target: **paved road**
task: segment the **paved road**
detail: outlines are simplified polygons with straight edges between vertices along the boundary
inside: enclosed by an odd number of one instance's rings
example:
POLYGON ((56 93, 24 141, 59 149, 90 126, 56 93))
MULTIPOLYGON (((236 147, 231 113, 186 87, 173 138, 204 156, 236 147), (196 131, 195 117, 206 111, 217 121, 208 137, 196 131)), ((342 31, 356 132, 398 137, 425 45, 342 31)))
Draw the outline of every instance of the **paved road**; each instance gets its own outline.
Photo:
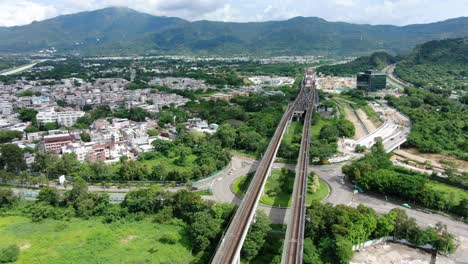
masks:
MULTIPOLYGON (((343 175, 341 171, 342 164, 333 164, 317 166, 313 165, 309 166, 309 170, 318 174, 330 186, 331 192, 329 196, 324 201, 335 205, 342 204, 357 207, 360 203, 374 209, 378 213, 383 214, 394 208, 399 208, 405 210, 409 216, 415 218, 418 224, 424 227, 441 222, 447 225, 449 231, 456 235, 460 243, 459 248, 453 257, 460 263, 468 263, 468 225, 441 215, 435 214, 429 214, 411 209, 407 209, 397 204, 386 201, 383 198, 361 193, 357 194, 353 194, 353 187, 349 184, 342 184, 341 181, 343 175)), ((233 157, 231 174, 221 176, 213 180, 211 184, 213 196, 205 196, 206 199, 239 204, 240 200, 232 191, 231 186, 235 179, 255 169, 256 162, 239 157, 233 157)), ((270 217, 273 223, 284 224, 286 219, 285 215, 289 213, 289 210, 285 208, 274 208, 259 204, 258 208, 265 211, 270 217)), ((289 165, 274 163, 273 168, 280 168, 286 166, 294 169, 294 165, 289 165)))
POLYGON ((31 68, 35 66, 37 64, 46 60, 41 60, 43 61, 36 62, 29 64, 21 66, 7 70, 4 71, 0 73, 0 75, 4 76, 16 74, 31 68))
POLYGON ((327 165, 317 169, 314 165, 313 170, 331 186, 331 195, 324 201, 334 204, 344 204, 355 207, 362 204, 374 209, 378 213, 383 214, 388 212, 394 208, 399 208, 405 210, 409 216, 415 218, 416 222, 422 227, 426 227, 430 225, 434 226, 437 222, 441 222, 447 225, 449 231, 457 236, 460 243, 459 248, 453 256, 456 261, 460 263, 468 263, 468 225, 462 222, 453 220, 444 216, 436 214, 428 214, 417 210, 404 208, 400 205, 386 201, 383 198, 361 193, 357 194, 353 194, 353 187, 349 184, 341 184, 342 173, 341 172, 341 165, 327 165))
POLYGON ((394 73, 394 71, 396 64, 391 64, 393 65, 386 66, 382 71, 386 73, 387 75, 387 79, 388 83, 397 88, 403 90, 405 86, 413 86, 409 83, 406 83, 397 77, 394 73))

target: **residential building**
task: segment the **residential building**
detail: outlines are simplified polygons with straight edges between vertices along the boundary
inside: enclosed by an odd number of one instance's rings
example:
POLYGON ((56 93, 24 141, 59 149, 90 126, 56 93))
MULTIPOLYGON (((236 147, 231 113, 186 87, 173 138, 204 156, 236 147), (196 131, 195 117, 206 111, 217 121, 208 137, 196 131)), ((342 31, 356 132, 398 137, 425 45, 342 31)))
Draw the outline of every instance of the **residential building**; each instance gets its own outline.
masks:
POLYGON ((36 119, 38 123, 55 123, 55 122, 66 127, 70 127, 74 125, 80 117, 84 116, 86 114, 82 111, 67 110, 63 111, 57 112, 53 108, 48 110, 38 112, 36 116, 36 119))
POLYGON ((44 137, 42 145, 42 150, 45 152, 52 152, 58 154, 60 154, 63 146, 65 146, 75 141, 75 138, 68 133, 62 133, 64 134, 49 135, 44 137))

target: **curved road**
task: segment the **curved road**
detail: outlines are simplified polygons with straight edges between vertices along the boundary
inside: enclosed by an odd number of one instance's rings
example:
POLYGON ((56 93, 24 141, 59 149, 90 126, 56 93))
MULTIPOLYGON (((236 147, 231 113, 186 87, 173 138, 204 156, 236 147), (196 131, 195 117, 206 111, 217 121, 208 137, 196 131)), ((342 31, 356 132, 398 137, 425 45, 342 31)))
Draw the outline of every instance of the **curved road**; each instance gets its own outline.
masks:
MULTIPOLYGON (((331 191, 330 195, 324 201, 334 205, 341 204, 357 207, 360 203, 374 209, 377 213, 382 214, 386 213, 394 208, 399 208, 405 210, 409 216, 415 218, 417 223, 423 227, 432 226, 439 222, 446 224, 450 232, 455 234, 460 244, 459 248, 452 257, 459 263, 468 263, 468 225, 462 222, 437 214, 430 214, 412 209, 408 209, 379 197, 363 193, 353 194, 353 187, 349 184, 342 184, 341 180, 343 176, 341 171, 342 163, 341 164, 319 165, 310 165, 309 170, 315 172, 325 181, 329 184, 331 191)), ((234 156, 231 163, 231 171, 224 175, 221 175, 210 182, 204 184, 196 187, 203 188, 211 188, 213 194, 203 198, 218 201, 239 204, 241 199, 232 192, 231 187, 236 178, 255 170, 257 162, 243 157, 234 156)), ((273 223, 281 224, 285 224, 285 220, 290 218, 284 216, 289 213, 289 209, 268 206, 260 204, 258 208, 266 212, 270 217, 273 223)), ((279 164, 275 163, 272 168, 277 169, 286 166, 294 170, 294 165, 279 164)))

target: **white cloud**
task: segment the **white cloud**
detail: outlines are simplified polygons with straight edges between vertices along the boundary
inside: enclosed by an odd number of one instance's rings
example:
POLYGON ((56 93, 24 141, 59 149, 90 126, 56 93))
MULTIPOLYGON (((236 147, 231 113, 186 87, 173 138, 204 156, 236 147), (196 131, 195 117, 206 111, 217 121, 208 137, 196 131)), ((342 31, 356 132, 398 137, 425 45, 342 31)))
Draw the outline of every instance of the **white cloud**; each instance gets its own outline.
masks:
POLYGON ((41 20, 58 15, 102 8, 110 6, 127 6, 136 10, 156 15, 176 16, 190 20, 200 20, 200 19, 243 22, 248 21, 261 21, 286 19, 296 16, 315 16, 334 21, 343 21, 357 23, 382 24, 392 24, 401 25, 413 23, 424 23, 462 16, 468 16, 467 0, 329 0, 325 1, 321 0, 78 0, 0 0, 0 26, 7 26, 27 24, 34 20, 41 20))
POLYGON ((35 20, 39 21, 59 14, 58 10, 54 6, 45 4, 35 3, 31 1, 21 0, 0 0, 0 26, 10 26, 26 24, 31 22, 35 20))

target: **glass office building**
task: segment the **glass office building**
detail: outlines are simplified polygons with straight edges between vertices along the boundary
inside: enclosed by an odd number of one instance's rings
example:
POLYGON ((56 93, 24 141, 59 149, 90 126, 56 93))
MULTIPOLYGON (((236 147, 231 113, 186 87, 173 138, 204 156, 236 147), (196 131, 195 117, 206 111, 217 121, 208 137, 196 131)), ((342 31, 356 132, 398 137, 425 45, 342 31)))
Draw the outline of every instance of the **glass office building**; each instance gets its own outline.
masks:
POLYGON ((364 90, 368 92, 371 92, 381 90, 386 88, 386 75, 387 74, 372 70, 369 70, 363 73, 358 73, 357 78, 357 89, 364 90))

